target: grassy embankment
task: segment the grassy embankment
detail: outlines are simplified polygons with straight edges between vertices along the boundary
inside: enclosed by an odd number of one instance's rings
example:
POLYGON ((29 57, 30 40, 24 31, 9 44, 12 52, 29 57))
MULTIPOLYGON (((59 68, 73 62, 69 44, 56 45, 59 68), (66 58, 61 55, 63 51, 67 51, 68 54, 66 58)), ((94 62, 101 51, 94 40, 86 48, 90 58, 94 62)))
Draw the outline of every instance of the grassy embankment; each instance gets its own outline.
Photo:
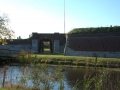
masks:
POLYGON ((120 32, 120 26, 113 26, 115 27, 109 26, 111 27, 97 27, 83 28, 76 28, 67 33, 68 34, 80 34, 93 33, 116 33, 120 32))
MULTIPOLYGON (((120 58, 107 58, 97 57, 97 63, 96 61, 96 57, 91 57, 75 56, 65 56, 61 53, 55 54, 57 53, 52 53, 54 54, 20 54, 19 56, 20 62, 25 63, 30 63, 36 61, 38 63, 54 64, 55 65, 63 65, 78 66, 90 66, 105 67, 120 67, 120 58)), ((24 53, 23 51, 22 53, 24 53)))
POLYGON ((99 57, 97 58, 97 62, 94 61, 96 61, 96 57, 89 57, 75 56, 70 56, 56 55, 36 55, 39 59, 41 63, 56 64, 68 65, 83 66, 94 66, 96 62, 96 66, 101 67, 119 67, 120 65, 120 58, 103 58, 99 57))

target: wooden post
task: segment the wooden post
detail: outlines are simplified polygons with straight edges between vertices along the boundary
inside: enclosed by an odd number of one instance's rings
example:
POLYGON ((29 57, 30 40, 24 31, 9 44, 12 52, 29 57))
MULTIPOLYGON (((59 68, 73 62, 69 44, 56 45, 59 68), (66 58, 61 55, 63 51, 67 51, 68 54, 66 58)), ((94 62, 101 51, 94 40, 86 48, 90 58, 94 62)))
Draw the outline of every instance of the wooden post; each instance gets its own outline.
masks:
POLYGON ((96 73, 96 69, 97 59, 97 55, 95 58, 95 71, 96 73))
POLYGON ((4 71, 3 82, 2 86, 4 87, 5 83, 6 73, 7 68, 8 70, 8 66, 4 66, 3 69, 4 71))

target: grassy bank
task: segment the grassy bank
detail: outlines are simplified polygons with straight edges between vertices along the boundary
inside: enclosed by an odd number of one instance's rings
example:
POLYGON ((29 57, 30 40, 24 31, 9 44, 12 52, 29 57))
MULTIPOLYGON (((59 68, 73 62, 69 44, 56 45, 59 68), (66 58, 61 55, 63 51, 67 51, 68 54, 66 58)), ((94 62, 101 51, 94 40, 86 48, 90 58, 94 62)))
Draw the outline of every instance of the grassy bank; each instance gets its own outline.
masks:
POLYGON ((75 56, 71 56, 57 55, 36 55, 36 56, 39 60, 41 63, 56 64, 72 65, 81 66, 95 66, 95 65, 99 67, 119 67, 120 65, 120 58, 105 58, 97 57, 97 59, 96 61, 96 57, 89 57, 75 56))
POLYGON ((40 63, 52 64, 57 65, 64 65, 79 66, 89 66, 104 67, 116 67, 116 68, 120 67, 120 58, 105 58, 97 57, 97 60, 96 57, 90 57, 74 56, 65 56, 61 54, 21 54, 23 55, 19 54, 19 58, 20 62, 25 63, 29 63, 33 62, 40 63))
POLYGON ((89 33, 116 33, 120 32, 120 26, 113 26, 115 27, 109 26, 111 27, 97 27, 83 28, 75 28, 66 34, 79 34, 86 33, 84 34, 89 33))
MULTIPOLYGON (((23 77, 22 74, 20 78, 20 83, 18 83, 18 85, 19 86, 13 85, 17 87, 14 88, 13 86, 9 86, 9 84, 8 83, 8 87, 0 88, 0 90, 53 90, 54 85, 55 87, 56 82, 60 84, 59 88, 62 88, 57 90, 64 90, 63 76, 61 72, 62 68, 61 64, 62 65, 79 66, 94 66, 96 65, 98 67, 119 67, 120 65, 120 58, 102 58, 98 57, 97 60, 97 62, 94 61, 96 61, 96 57, 91 57, 73 56, 66 56, 59 54, 54 55, 52 54, 35 54, 23 52, 20 52, 18 56, 19 60, 22 64, 28 63, 32 63, 30 67, 33 69, 29 69, 29 73, 24 73, 27 69, 28 71, 28 67, 26 67, 22 66, 23 77), (52 73, 47 73, 49 72, 48 68, 49 68, 47 64, 51 64, 58 65, 53 71, 52 69, 52 73), (27 80, 30 80, 33 84, 33 86, 31 87, 27 87, 27 80), (44 88, 38 86, 43 85, 45 89, 41 89, 39 88, 44 88), (52 84, 48 82, 53 82, 53 84, 52 84), (47 63, 45 64, 40 64, 42 63, 47 63)), ((119 75, 117 75, 114 71, 105 69, 98 74, 96 73, 94 77, 92 74, 87 74, 85 75, 83 80, 75 83, 72 90, 76 90, 73 88, 81 88, 81 90, 119 90, 120 88, 120 83, 119 75)), ((7 86, 6 84, 5 86, 7 86)))

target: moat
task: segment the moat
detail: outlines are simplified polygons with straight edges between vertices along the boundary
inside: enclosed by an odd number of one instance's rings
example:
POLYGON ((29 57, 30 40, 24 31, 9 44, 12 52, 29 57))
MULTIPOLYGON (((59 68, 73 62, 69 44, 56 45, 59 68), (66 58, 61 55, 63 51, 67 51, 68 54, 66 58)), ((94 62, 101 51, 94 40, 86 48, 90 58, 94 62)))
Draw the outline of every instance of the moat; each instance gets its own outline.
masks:
MULTIPOLYGON (((81 81, 79 82, 83 81, 85 76, 87 75, 91 75, 91 77, 94 77, 95 75, 99 75, 101 70, 103 70, 103 68, 99 69, 101 68, 94 69, 96 68, 85 67, 77 68, 68 67, 70 68, 67 67, 64 67, 61 72, 63 74, 64 78, 63 81, 64 79, 63 83, 64 81, 64 90, 71 90, 74 86, 76 82, 77 81, 81 81)), ((24 74, 23 71, 23 67, 19 66, 9 66, 6 72, 6 76, 5 80, 6 84, 9 83, 16 84, 20 83, 20 77, 26 73, 30 72, 29 71, 29 69, 24 71, 24 74)), ((0 87, 2 87, 3 75, 3 68, 0 68, 0 82, 1 80, 0 85, 0 87)), ((58 83, 55 83, 54 90, 57 90, 59 85, 58 83)), ((115 78, 115 74, 116 75, 120 76, 120 71, 115 72, 113 75, 115 78)), ((25 85, 29 87, 30 85, 31 87, 31 83, 30 81, 25 85)), ((51 70, 55 68, 55 66, 49 66, 49 70, 50 68, 51 70)), ((80 85, 79 86, 80 88, 80 85)))

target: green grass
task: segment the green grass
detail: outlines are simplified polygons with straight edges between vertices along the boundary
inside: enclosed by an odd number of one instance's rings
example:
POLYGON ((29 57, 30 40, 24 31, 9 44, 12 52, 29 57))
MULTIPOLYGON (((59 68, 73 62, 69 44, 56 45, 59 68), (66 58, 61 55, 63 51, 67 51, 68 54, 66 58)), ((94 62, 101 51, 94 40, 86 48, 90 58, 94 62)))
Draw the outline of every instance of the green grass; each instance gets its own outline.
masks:
POLYGON ((44 52, 50 52, 50 48, 44 48, 44 52))
POLYGON ((83 28, 76 28, 67 33, 70 34, 75 34, 88 33, 105 33, 116 32, 120 32, 120 26, 113 26, 115 27, 109 26, 111 27, 97 27, 83 28))
POLYGON ((97 62, 94 61, 96 61, 96 57, 91 57, 75 56, 65 56, 61 53, 56 54, 58 53, 50 54, 52 53, 46 54, 30 54, 26 55, 28 54, 24 52, 20 52, 22 53, 18 55, 19 57, 19 61, 23 63, 26 63, 24 62, 29 63, 33 62, 42 63, 50 64, 59 65, 70 65, 74 66, 72 65, 77 66, 90 66, 105 67, 112 67, 110 68, 115 67, 120 67, 120 58, 103 58, 99 57, 97 58, 97 62))
MULTIPOLYGON (((65 56, 59 53, 60 54, 33 54, 32 58, 33 56, 33 58, 36 57, 38 62, 50 64, 57 64, 68 65, 83 66, 95 66, 95 63, 96 57, 90 57, 76 56, 65 56)), ((96 66, 99 67, 120 67, 120 58, 104 58, 98 57, 97 60, 96 66)), ((34 58, 32 61, 35 60, 34 58)))
POLYGON ((36 55, 63 55, 63 53, 41 53, 39 54, 33 54, 36 55))
MULTIPOLYGON (((92 62, 95 61, 95 57, 90 57, 76 56, 66 56, 62 55, 62 53, 57 54, 59 55, 55 54, 49 54, 51 55, 47 54, 41 54, 43 55, 39 54, 33 54, 36 55, 39 59, 43 59, 46 58, 44 59, 48 58, 54 60, 66 60, 79 61, 83 61, 88 60, 92 62)), ((98 58, 98 62, 108 61, 109 62, 120 62, 120 58, 106 58, 98 57, 97 60, 98 58)))

